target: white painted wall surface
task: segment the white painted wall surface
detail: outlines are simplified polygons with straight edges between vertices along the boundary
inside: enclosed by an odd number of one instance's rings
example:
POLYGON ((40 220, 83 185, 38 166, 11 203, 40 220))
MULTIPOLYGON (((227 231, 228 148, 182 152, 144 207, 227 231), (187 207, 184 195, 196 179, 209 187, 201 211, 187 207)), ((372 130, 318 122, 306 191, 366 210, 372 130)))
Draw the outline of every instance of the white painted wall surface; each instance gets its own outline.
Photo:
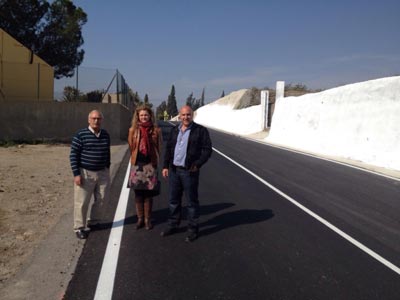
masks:
POLYGON ((400 76, 368 81, 344 86, 318 93, 280 99, 276 104, 270 132, 267 141, 318 153, 348 158, 391 169, 400 170, 400 76))

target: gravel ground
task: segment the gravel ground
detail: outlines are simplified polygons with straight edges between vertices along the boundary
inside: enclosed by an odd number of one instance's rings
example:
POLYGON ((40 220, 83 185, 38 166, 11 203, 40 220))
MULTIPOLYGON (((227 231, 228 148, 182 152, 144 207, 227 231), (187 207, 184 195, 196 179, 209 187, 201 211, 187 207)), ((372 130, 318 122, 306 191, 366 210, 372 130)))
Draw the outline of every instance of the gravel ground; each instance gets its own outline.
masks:
MULTIPOLYGON (((69 163, 70 145, 60 144, 56 145, 21 145, 9 147, 0 147, 0 299, 60 299, 67 284, 84 243, 76 238, 72 230, 73 192, 73 178, 69 163)), ((111 147, 112 162, 111 175, 115 174, 121 160, 127 149, 127 145, 117 145, 111 147)))

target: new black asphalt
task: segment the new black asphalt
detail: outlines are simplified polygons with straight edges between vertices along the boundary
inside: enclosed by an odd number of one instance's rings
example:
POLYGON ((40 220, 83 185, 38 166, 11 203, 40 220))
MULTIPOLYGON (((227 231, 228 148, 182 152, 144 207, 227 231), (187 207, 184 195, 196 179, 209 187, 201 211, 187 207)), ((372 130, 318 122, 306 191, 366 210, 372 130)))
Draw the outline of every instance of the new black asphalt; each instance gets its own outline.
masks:
MULTIPOLYGON (((154 230, 135 230, 136 218, 132 194, 128 204, 112 299, 338 299, 398 299, 400 279, 398 274, 354 245, 246 172, 214 151, 210 160, 201 170, 200 190, 201 212, 201 229, 199 239, 191 243, 185 242, 186 230, 185 219, 178 234, 161 238, 160 233, 167 224, 168 182, 163 181, 162 194, 154 200, 154 230)), ((283 192, 394 264, 400 266, 400 229, 399 222, 400 204, 398 200, 400 186, 398 181, 315 158, 253 142, 210 130, 213 146, 283 192)), ((121 168, 113 183, 111 200, 99 212, 100 225, 91 232, 74 275, 64 299, 93 299, 112 222, 128 162, 126 157, 125 167, 121 168)))

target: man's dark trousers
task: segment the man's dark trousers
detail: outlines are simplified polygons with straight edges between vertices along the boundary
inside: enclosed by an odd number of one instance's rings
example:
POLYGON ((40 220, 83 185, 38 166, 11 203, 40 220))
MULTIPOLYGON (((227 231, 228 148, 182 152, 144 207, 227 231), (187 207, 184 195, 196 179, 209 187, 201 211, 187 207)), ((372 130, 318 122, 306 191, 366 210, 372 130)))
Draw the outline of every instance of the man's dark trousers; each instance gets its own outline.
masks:
POLYGON ((179 226, 181 220, 182 208, 182 195, 185 194, 187 210, 188 226, 189 231, 198 233, 199 207, 198 193, 199 175, 199 171, 191 172, 186 168, 182 168, 173 166, 170 170, 169 175, 169 225, 170 227, 175 228, 179 226))

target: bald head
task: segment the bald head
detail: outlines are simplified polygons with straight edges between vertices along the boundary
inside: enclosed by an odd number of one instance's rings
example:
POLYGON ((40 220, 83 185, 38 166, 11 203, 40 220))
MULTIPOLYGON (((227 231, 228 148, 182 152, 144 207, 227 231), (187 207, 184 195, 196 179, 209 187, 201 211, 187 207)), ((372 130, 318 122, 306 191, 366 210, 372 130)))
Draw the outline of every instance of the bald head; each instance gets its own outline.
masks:
POLYGON ((193 119, 193 111, 191 107, 187 105, 181 107, 179 115, 180 121, 181 119, 183 129, 187 128, 192 123, 193 119))
POLYGON ((191 111, 189 112, 193 113, 193 111, 191 107, 187 105, 185 105, 181 107, 180 112, 181 114, 182 110, 187 111, 191 111))

